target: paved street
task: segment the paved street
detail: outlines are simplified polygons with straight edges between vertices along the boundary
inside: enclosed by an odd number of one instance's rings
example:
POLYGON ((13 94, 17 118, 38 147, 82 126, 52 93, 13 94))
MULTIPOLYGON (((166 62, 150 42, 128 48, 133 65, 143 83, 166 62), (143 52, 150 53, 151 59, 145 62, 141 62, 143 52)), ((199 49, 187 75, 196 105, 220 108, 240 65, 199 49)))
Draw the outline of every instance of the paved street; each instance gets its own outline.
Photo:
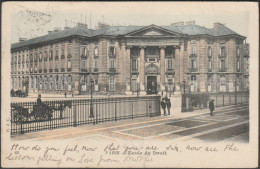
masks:
POLYGON ((248 104, 243 104, 245 105, 229 106, 216 109, 214 116, 210 116, 207 109, 192 112, 180 113, 176 114, 172 113, 173 115, 148 118, 139 118, 132 120, 122 120, 115 122, 102 123, 95 125, 86 125, 75 127, 29 133, 12 137, 13 140, 25 140, 30 139, 37 140, 64 139, 79 140, 83 139, 85 140, 92 139, 96 140, 100 139, 113 140, 137 140, 141 139, 144 140, 148 139, 161 140, 174 140, 176 141, 195 140, 202 142, 212 142, 231 141, 249 143, 249 108, 248 104))

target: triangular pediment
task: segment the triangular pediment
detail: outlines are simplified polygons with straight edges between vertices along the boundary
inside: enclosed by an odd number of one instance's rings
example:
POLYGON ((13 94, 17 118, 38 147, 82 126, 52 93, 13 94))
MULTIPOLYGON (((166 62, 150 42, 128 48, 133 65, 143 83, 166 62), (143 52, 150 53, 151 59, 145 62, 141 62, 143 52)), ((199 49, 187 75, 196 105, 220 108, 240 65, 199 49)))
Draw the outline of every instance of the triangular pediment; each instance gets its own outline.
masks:
POLYGON ((134 37, 138 36, 145 37, 154 37, 154 36, 158 37, 177 36, 182 36, 182 34, 175 32, 172 31, 159 26, 153 25, 149 25, 151 26, 144 27, 138 30, 136 30, 125 35, 125 36, 130 37, 134 37))

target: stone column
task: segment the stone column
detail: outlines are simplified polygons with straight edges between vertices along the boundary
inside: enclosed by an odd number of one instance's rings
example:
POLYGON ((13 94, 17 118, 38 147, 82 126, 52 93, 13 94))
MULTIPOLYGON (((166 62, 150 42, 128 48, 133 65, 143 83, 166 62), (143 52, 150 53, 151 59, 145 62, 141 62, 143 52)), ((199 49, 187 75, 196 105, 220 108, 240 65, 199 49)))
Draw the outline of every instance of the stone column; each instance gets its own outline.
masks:
POLYGON ((125 65, 124 67, 125 73, 124 77, 125 76, 126 89, 126 93, 127 95, 131 95, 132 93, 130 89, 131 81, 131 63, 130 52, 131 46, 126 46, 126 52, 125 65))
POLYGON ((180 48, 178 47, 176 48, 175 49, 175 69, 176 67, 175 74, 175 94, 181 94, 181 88, 180 90, 181 83, 180 78, 181 80, 181 72, 182 66, 180 56, 180 48))
POLYGON ((162 92, 163 90, 165 94, 165 50, 166 46, 161 46, 159 47, 160 49, 160 88, 162 92))
POLYGON ((140 69, 139 73, 140 87, 140 95, 144 95, 146 94, 145 89, 145 85, 144 87, 145 83, 144 84, 145 80, 145 54, 144 52, 145 46, 140 46, 140 60, 139 69, 140 67, 139 71, 140 69))

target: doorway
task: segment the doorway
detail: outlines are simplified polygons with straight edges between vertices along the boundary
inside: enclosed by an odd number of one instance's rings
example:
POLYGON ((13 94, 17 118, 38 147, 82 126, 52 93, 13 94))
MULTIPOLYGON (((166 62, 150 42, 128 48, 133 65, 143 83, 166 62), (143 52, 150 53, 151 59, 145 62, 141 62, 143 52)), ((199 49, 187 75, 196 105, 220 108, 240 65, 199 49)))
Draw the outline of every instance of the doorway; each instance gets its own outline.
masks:
POLYGON ((157 76, 147 76, 147 91, 146 91, 148 95, 151 94, 157 94, 157 76))

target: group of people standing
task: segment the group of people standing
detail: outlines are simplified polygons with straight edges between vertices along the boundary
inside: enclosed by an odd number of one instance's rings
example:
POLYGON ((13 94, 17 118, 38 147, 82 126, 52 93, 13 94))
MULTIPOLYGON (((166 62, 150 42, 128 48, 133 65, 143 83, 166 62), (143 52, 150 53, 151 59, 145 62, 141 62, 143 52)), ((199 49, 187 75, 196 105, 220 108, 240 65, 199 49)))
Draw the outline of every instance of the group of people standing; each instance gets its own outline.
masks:
POLYGON ((168 114, 169 115, 170 115, 171 103, 170 97, 169 99, 166 95, 163 99, 162 97, 161 104, 161 106, 164 112, 164 116, 167 116, 166 109, 167 106, 168 114))

